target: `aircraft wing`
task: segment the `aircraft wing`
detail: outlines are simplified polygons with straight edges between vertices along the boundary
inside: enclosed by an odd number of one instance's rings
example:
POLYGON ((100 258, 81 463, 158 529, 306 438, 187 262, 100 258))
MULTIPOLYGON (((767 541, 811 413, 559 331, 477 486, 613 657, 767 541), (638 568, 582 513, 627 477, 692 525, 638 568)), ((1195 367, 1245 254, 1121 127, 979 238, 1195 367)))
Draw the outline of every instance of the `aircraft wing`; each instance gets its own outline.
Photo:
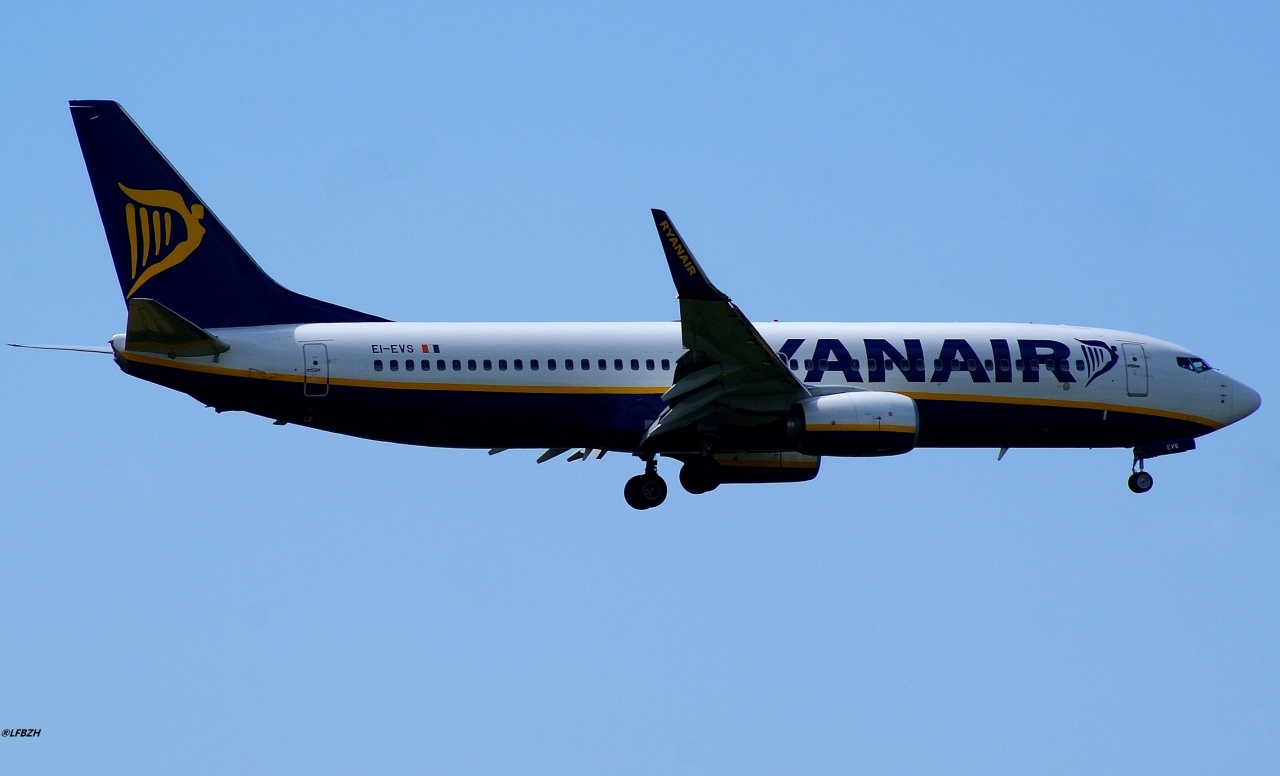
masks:
POLYGON ((789 411, 796 401, 810 394, 801 382, 796 378, 736 305, 710 282, 665 212, 654 208, 653 215, 679 299, 683 345, 688 350, 677 362, 673 385, 662 397, 669 405, 647 431, 644 440, 697 424, 749 426, 770 422, 789 411))

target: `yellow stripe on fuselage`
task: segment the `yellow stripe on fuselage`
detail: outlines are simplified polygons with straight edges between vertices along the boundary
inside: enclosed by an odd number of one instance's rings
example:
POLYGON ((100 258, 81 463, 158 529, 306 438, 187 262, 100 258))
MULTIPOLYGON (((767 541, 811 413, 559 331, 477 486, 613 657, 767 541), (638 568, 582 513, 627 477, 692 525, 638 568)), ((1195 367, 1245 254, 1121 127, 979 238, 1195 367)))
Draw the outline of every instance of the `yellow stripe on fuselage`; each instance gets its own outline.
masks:
POLYGON ((125 351, 115 351, 115 356, 128 361, 181 370, 235 377, 288 382, 303 382, 303 375, 297 374, 277 373, 254 369, 234 368, 216 364, 192 363, 164 357, 125 351))
MULTIPOLYGON (((352 379, 330 377, 328 384, 338 386, 400 390, 441 391, 530 394, 635 395, 662 395, 670 386, 576 386, 475 384, 352 379)), ((900 391, 896 392, 918 401, 1001 404, 1036 407, 1054 407, 1072 409, 1088 409, 1159 417, 1196 423, 1215 430, 1224 427, 1221 422, 1194 415, 1149 407, 1060 399, 900 391)), ((201 364, 118 350, 115 355, 128 361, 209 374, 253 379, 302 383, 303 375, 228 367, 218 364, 201 364)), ((827 430, 847 431, 860 430, 878 430, 915 432, 904 428, 857 424, 849 426, 816 426, 807 428, 814 431, 827 430)))
POLYGON ((1088 409, 1154 416, 1197 423, 1215 429, 1222 428, 1224 424, 1207 418, 1150 407, 1102 403, 1072 400, 965 394, 948 394, 901 391, 900 393, 917 401, 951 401, 965 403, 990 403, 1040 407, 1055 407, 1075 409, 1088 409))
MULTIPOLYGON (((331 386, 370 388, 398 390, 481 392, 493 393, 662 395, 670 386, 576 386, 455 383, 375 380, 330 377, 327 382, 331 386)), ((287 382, 303 382, 303 375, 226 367, 221 365, 188 363, 161 357, 121 351, 116 354, 126 360, 158 366, 218 375, 287 382)), ((324 380, 311 380, 319 385, 324 380)))

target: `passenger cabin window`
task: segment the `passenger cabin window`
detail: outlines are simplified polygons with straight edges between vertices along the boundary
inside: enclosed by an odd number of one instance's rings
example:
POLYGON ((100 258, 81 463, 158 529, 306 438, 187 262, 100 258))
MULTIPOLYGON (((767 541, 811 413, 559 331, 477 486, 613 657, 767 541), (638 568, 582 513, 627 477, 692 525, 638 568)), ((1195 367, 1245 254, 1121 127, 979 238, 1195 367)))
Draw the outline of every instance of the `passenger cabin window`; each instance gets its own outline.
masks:
POLYGON ((1213 368, 1203 360, 1193 356, 1188 357, 1180 356, 1176 360, 1178 366, 1196 373, 1200 373, 1211 370, 1213 368))
POLYGON ((661 367, 663 371, 670 371, 670 363, 669 359, 662 359, 661 363, 661 367))
POLYGON ((522 359, 514 359, 513 366, 515 371, 523 371, 524 366, 522 359))
POLYGON ((548 371, 555 371, 557 367, 557 363, 555 359, 548 359, 546 365, 548 371))
POLYGON ((598 369, 602 371, 607 370, 607 360, 602 358, 597 360, 597 365, 598 369))
POLYGON ((799 368, 798 360, 792 358, 789 363, 790 369, 794 371, 798 370, 799 368))
POLYGON ((498 359, 498 367, 499 371, 506 371, 508 367, 508 363, 506 359, 498 359))
POLYGON ((484 359, 482 364, 484 371, 492 371, 492 361, 489 359, 484 359))
POLYGON ((573 359, 565 359, 564 366, 567 371, 572 371, 574 367, 573 359))
POLYGON ((635 371, 639 371, 639 360, 634 358, 630 360, 630 366, 631 370, 635 371))
POLYGON ((530 371, 539 371, 539 359, 531 359, 529 365, 530 371))
POLYGON ((655 370, 655 363, 654 359, 647 359, 645 363, 646 370, 651 371, 655 370))
POLYGON ((399 361, 394 359, 389 361, 389 367, 392 372, 398 371, 399 367, 399 361))
POLYGON ((580 362, 580 366, 583 371, 588 371, 590 368, 590 359, 583 358, 580 362))
POLYGON ((1076 359, 1075 365, 1076 371, 1080 372, 1084 372, 1085 368, 1084 361, 1080 359, 1076 359))
POLYGON ((462 362, 458 359, 454 359, 452 362, 452 367, 453 371, 461 371, 462 367, 462 362))
POLYGON ((374 361, 374 370, 379 372, 383 371, 384 366, 382 360, 378 359, 374 361))
POLYGON ((619 358, 614 359, 614 369, 617 371, 621 371, 623 368, 623 360, 619 358))
POLYGON ((468 371, 476 371, 477 363, 475 359, 469 359, 467 362, 468 371))
POLYGON ((990 359, 986 359, 984 362, 985 369, 989 370, 993 370, 993 361, 990 359))
POLYGON ((421 359, 421 371, 430 371, 431 367, 431 363, 429 359, 421 359))
POLYGON ((414 371, 415 365, 415 361, 407 359, 405 363, 405 371, 414 371))

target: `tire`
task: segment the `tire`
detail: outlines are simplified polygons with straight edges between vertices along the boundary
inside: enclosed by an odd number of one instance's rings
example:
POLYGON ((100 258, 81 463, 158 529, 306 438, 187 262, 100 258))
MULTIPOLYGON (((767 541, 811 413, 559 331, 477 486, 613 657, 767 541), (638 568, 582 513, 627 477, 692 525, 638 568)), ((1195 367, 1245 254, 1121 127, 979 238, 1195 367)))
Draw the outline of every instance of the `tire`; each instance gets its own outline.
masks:
POLYGON ((686 462, 680 470, 679 479, 681 485, 688 493, 696 495, 710 492, 719 486, 718 465, 714 462, 699 460, 686 462))
POLYGON ((629 506, 638 510, 644 510, 658 506, 665 500, 668 490, 665 481, 658 475, 639 474, 629 479, 624 487, 624 497, 629 506))
POLYGON ((1128 480, 1128 486, 1133 493, 1146 493, 1153 487, 1153 477, 1145 471, 1132 473, 1128 480))
POLYGON ((644 475, 638 475, 629 479, 624 486, 624 498, 628 505, 635 509, 640 510, 644 509, 645 505, 639 492, 640 481, 644 475))
POLYGON ((656 474, 651 475, 641 475, 642 481, 639 490, 642 499, 647 502, 646 508, 656 507, 664 502, 669 490, 664 479, 656 474))

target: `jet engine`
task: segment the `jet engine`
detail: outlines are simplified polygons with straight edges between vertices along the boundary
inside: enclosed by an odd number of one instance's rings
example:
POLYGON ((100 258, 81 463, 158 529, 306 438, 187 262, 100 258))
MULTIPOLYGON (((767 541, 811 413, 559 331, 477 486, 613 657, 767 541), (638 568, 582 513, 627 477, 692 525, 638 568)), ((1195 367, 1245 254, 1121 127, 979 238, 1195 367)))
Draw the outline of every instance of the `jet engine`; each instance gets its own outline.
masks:
POLYGON ((790 420, 789 431, 798 451, 806 455, 857 456, 885 456, 906 453, 915 447, 918 436, 918 413, 914 401, 905 395, 890 392, 855 391, 809 397, 797 403, 797 414, 790 420))

